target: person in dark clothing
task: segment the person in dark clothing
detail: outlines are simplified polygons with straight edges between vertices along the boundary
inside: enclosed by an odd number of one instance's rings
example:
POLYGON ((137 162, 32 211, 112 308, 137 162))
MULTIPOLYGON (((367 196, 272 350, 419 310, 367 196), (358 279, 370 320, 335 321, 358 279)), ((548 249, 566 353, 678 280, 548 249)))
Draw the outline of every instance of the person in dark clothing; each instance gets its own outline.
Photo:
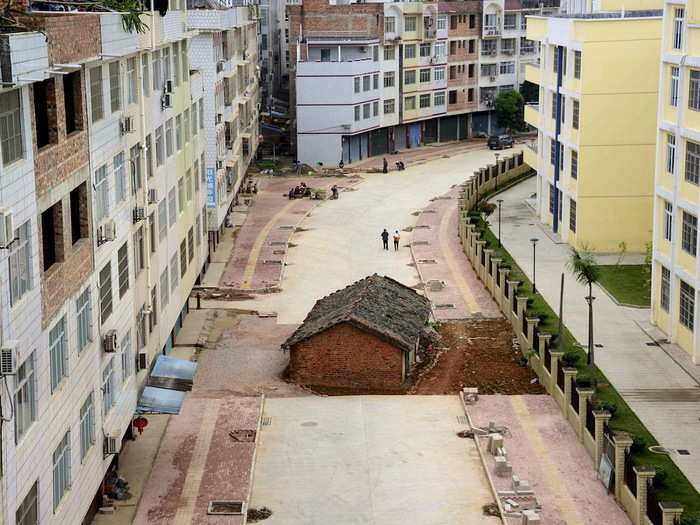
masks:
POLYGON ((386 158, 383 158, 383 172, 384 174, 388 173, 388 162, 386 158))
POLYGON ((388 244, 389 234, 388 232, 385 228, 381 234, 381 236, 383 243, 383 248, 384 250, 388 250, 388 244))

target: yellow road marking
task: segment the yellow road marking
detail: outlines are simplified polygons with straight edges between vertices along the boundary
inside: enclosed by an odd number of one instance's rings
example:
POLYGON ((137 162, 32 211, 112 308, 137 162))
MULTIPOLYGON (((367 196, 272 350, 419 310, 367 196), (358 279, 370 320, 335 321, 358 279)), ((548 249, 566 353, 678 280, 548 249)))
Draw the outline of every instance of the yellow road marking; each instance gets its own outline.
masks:
POLYGON ((573 500, 556 465, 552 460, 542 437, 533 422, 531 416, 522 396, 513 395, 508 397, 515 413, 521 425, 524 434, 534 452, 533 461, 535 458, 546 481, 550 492, 555 498, 556 505, 568 525, 584 524, 584 522, 577 510, 573 500))
POLYGON ((194 511, 197 500, 212 437, 216 426, 221 401, 213 399, 207 401, 190 463, 181 494, 177 512, 172 525, 188 525, 192 523, 194 511))
POLYGON ((450 206, 448 211, 441 219, 439 231, 439 241, 443 255, 464 300, 472 313, 479 313, 481 309, 464 278, 456 260, 453 252, 450 247, 453 241, 450 239, 448 229, 450 220, 457 209, 455 206, 450 206))

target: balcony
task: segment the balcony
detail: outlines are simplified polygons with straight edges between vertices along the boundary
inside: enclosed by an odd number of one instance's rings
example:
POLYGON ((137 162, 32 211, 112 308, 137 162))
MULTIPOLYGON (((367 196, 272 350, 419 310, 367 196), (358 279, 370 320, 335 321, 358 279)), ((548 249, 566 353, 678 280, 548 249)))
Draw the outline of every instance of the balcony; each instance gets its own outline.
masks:
POLYGON ((482 37, 485 38, 495 38, 500 37, 500 36, 502 32, 500 27, 498 26, 484 26, 483 28, 482 37))
POLYGON ((482 48, 481 52, 481 56, 494 56, 494 58, 497 54, 497 49, 484 49, 482 48))
POLYGON ((41 70, 47 69, 49 65, 47 39, 40 33, 23 33, 5 34, 0 36, 1 47, 0 56, 2 80, 8 83, 14 83, 18 82, 18 76, 41 70))
POLYGON ((539 64, 533 64, 527 63, 525 70, 525 80, 533 83, 539 85, 541 84, 541 74, 539 64))
POLYGON ((524 119, 526 123, 536 128, 540 129, 540 119, 539 104, 526 104, 524 110, 524 119))

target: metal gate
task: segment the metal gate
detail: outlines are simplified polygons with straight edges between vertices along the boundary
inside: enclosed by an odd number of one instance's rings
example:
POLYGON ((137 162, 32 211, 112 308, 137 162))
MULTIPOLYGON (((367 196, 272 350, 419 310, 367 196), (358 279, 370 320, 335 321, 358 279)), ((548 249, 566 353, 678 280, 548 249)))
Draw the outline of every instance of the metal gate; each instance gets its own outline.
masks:
POLYGON ((351 162, 350 155, 350 137, 346 136, 342 136, 342 158, 343 162, 347 164, 351 162))
POLYGON ((369 155, 369 138, 368 133, 363 133, 360 137, 360 159, 366 159, 369 155))
POLYGON ((350 147, 349 162, 355 162, 361 160, 360 136, 350 136, 350 147))
POLYGON ((406 127, 402 125, 394 127, 394 137, 395 147, 394 145, 395 150, 401 150, 407 148, 407 142, 406 138, 407 136, 406 127))
POLYGON ((448 117, 440 119, 440 142, 456 141, 458 137, 459 117, 448 117))

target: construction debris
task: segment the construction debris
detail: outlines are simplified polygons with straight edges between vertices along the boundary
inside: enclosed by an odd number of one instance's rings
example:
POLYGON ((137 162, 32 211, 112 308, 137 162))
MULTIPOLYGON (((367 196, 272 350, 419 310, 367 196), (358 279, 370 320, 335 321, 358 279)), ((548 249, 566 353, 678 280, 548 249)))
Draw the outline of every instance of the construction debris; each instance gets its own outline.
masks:
POLYGON ((265 507, 258 508, 260 509, 252 508, 248 509, 247 514, 247 522, 255 522, 264 520, 270 517, 273 512, 269 508, 265 507))
POLYGON ((495 503, 491 503, 483 505, 482 510, 483 510, 483 514, 487 516, 491 516, 500 517, 500 513, 498 505, 495 503))

